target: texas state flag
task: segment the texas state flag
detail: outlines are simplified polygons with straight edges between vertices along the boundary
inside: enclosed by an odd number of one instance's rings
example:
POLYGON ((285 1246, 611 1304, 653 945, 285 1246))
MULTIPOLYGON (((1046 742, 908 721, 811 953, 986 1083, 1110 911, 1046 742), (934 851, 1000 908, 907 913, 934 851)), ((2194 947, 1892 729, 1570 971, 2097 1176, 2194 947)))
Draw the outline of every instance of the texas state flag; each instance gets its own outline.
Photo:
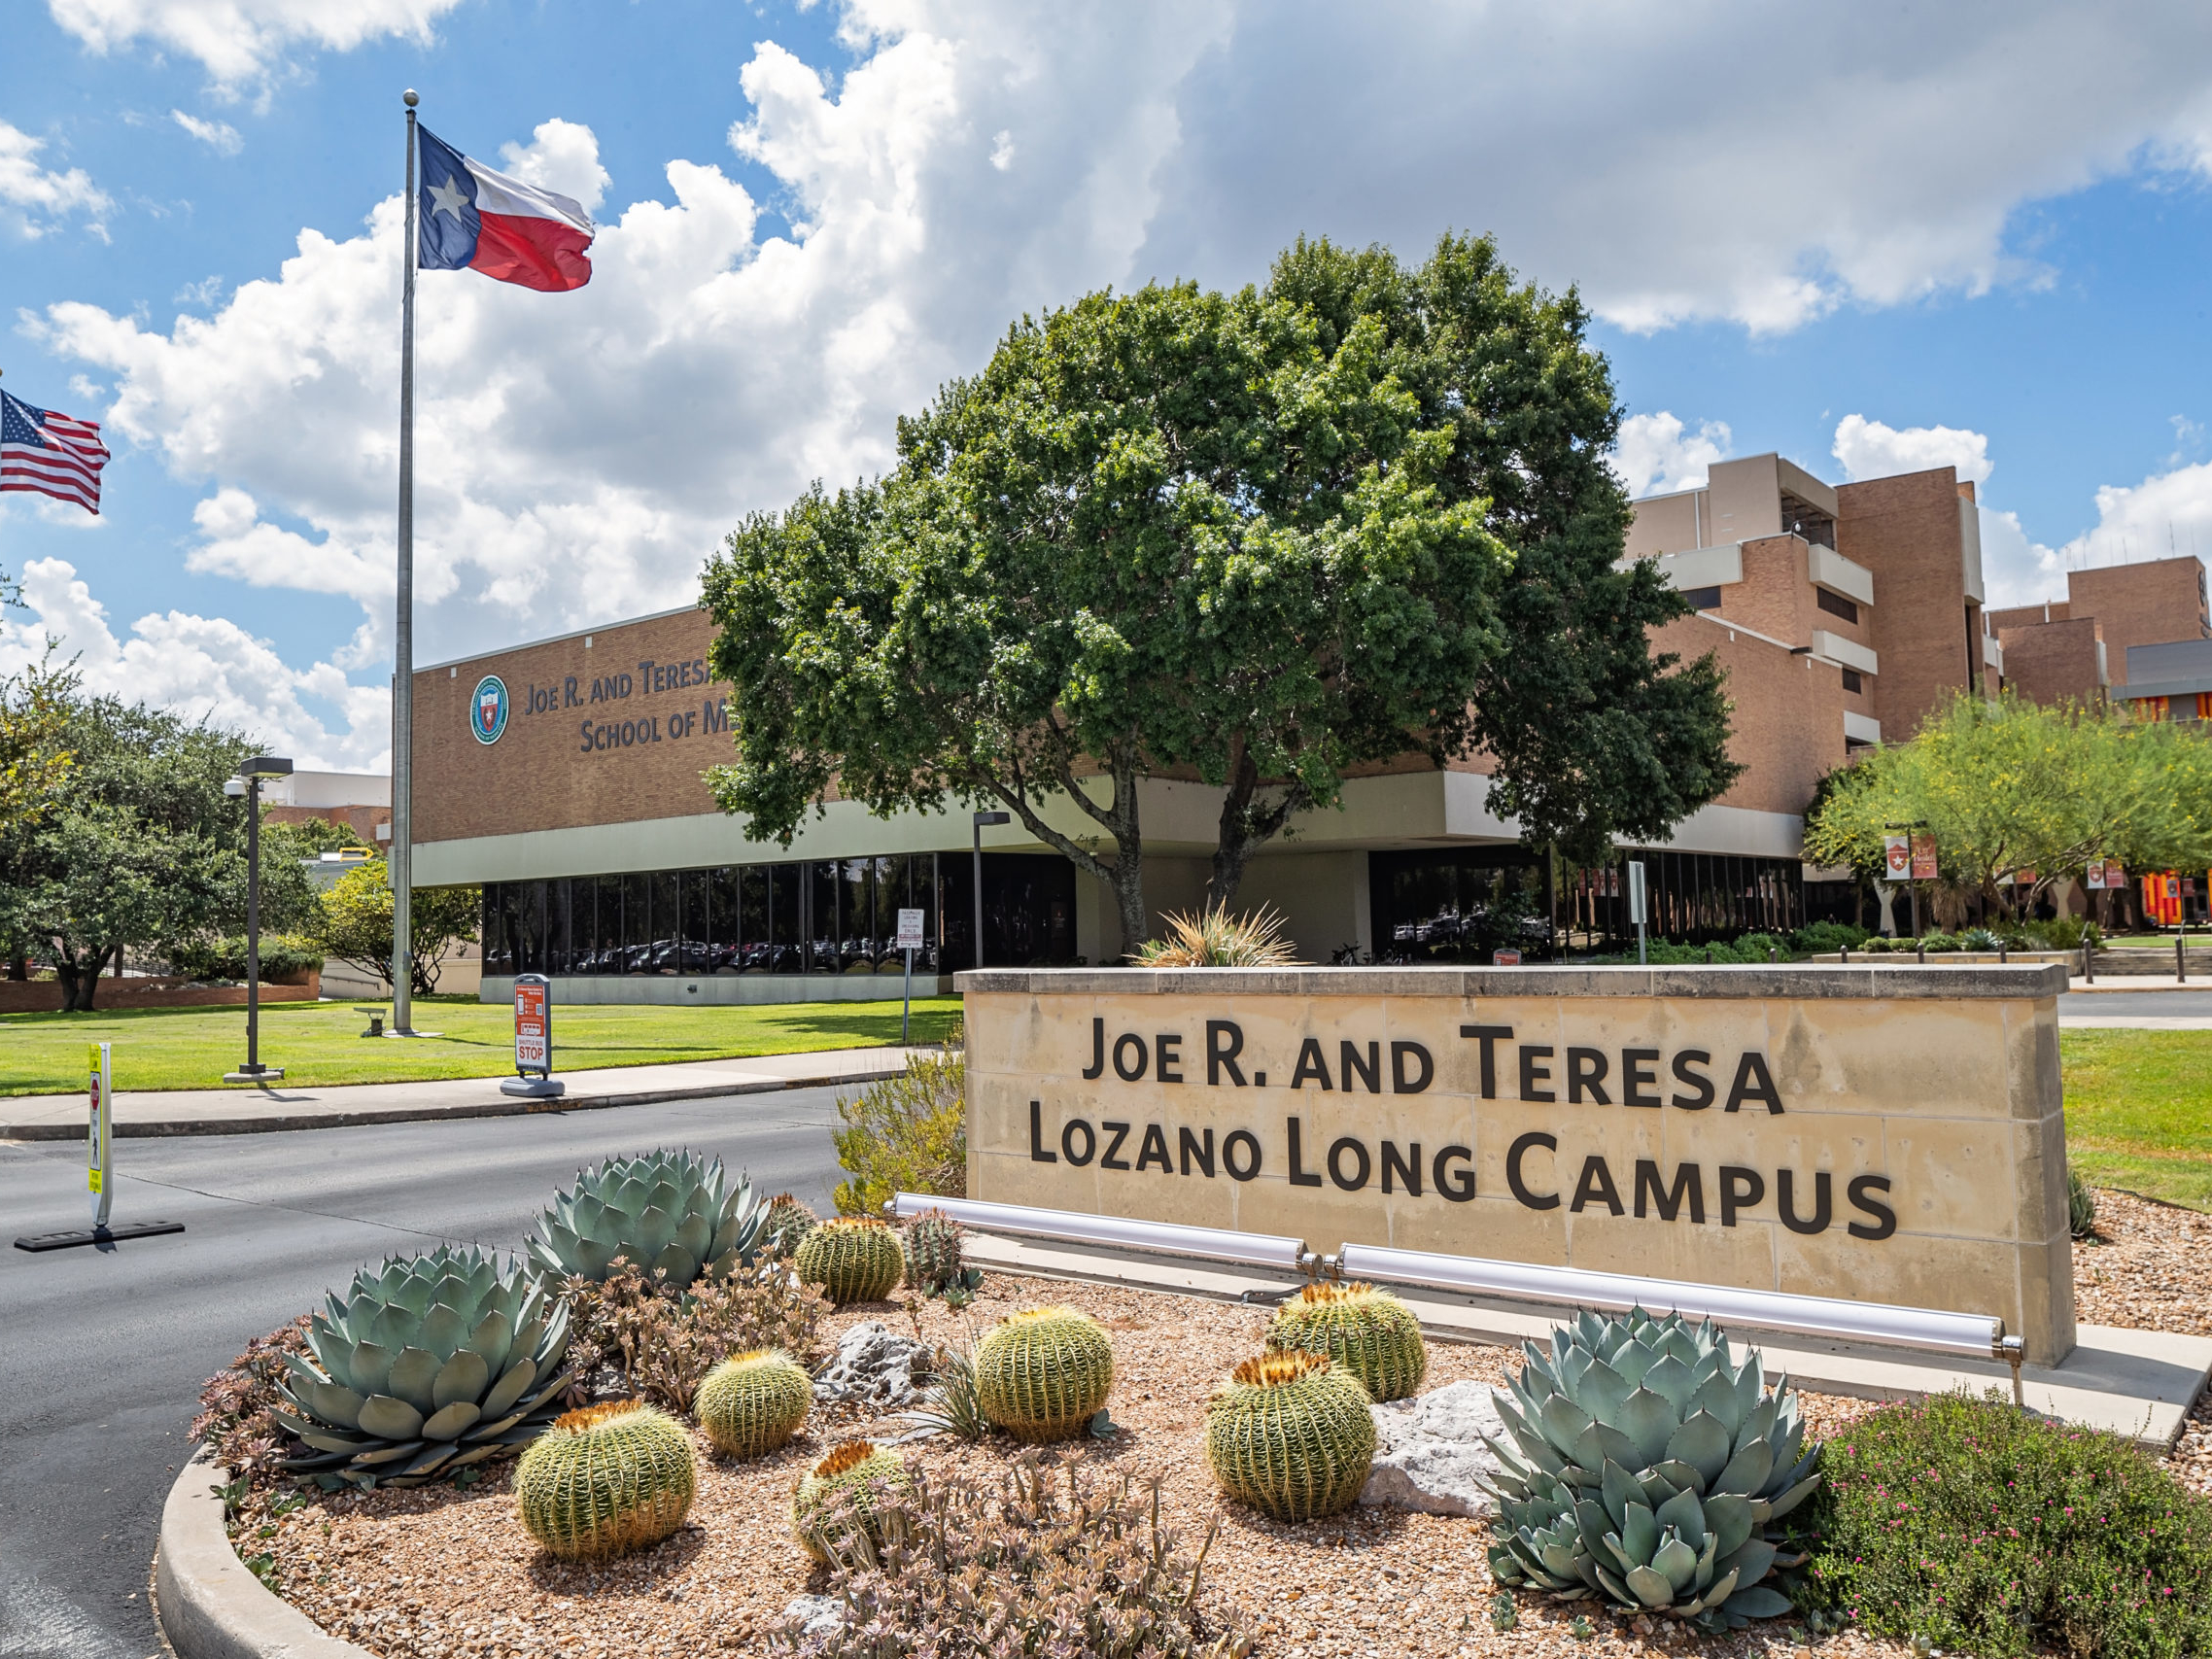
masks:
POLYGON ((592 276, 588 251, 596 229, 579 202, 503 175, 465 156, 419 127, 420 190, 418 264, 421 269, 473 269, 496 279, 547 293, 581 289, 592 276))

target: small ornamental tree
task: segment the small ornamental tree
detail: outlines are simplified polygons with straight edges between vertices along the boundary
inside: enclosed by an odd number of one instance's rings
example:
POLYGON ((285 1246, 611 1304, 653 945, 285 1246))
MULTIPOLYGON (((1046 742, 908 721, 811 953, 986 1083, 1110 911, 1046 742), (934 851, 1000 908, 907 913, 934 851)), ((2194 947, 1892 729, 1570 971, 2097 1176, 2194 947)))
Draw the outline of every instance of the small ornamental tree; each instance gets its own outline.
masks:
POLYGON ((2058 881, 2081 875, 2091 859, 2112 858, 2135 868, 2199 867, 2212 862, 2212 744, 2184 727, 2139 720, 2123 709, 2025 702, 2008 691, 1995 700, 1962 694, 1930 715, 1910 742, 1880 747, 1838 775, 1807 818, 1806 855, 1828 865, 1880 860, 1883 835, 1900 824, 1921 825, 1934 835, 1947 873, 1999 913, 2031 906, 2058 881), (1999 884, 2029 869, 2035 876, 2027 889, 1999 884))
POLYGON ((1192 775, 1225 790, 1207 906, 1233 899, 1248 858, 1301 812, 1336 805, 1349 770, 1413 753, 1438 764, 1486 748, 1497 767, 1493 802, 1520 816, 1530 840, 1597 848, 1620 833, 1658 837, 1732 778, 1717 670, 1650 656, 1645 630, 1685 608, 1645 565, 1617 570, 1629 507, 1603 458, 1618 420, 1602 360, 1582 345, 1579 302, 1515 286, 1488 242, 1447 239, 1422 268, 1303 241, 1279 261, 1269 286, 1224 296, 1186 284, 1086 298, 1010 330, 987 366, 899 426, 900 467, 888 477, 747 520, 706 570, 704 604, 719 624, 713 671, 730 682, 735 761, 708 775, 724 810, 748 815, 747 836, 784 842, 833 789, 881 814, 962 803, 1006 805, 1035 836, 1112 887, 1125 943, 1145 937, 1139 784, 1148 777, 1192 775))
MULTIPOLYGON (((392 955, 394 904, 386 861, 373 858, 350 870, 322 894, 318 919, 309 932, 315 944, 327 956, 353 963, 377 978, 389 990, 393 983, 392 955)), ((440 959, 451 945, 476 940, 482 898, 478 887, 417 887, 411 895, 411 993, 423 997, 434 993, 440 974, 440 959)))

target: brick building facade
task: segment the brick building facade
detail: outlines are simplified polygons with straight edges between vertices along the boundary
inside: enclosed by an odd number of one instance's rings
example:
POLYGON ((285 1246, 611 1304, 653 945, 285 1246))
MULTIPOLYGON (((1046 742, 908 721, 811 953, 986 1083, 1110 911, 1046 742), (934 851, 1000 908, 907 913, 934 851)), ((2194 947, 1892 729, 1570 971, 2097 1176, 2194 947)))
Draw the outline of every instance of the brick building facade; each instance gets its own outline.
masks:
MULTIPOLYGON (((1701 608, 1654 634, 1653 649, 1719 660, 1733 704, 1731 752, 1747 770, 1721 799, 1684 820, 1668 846, 1578 870, 1521 847, 1515 825, 1491 812, 1480 756, 1438 770, 1415 759, 1349 779, 1342 810, 1308 814, 1249 865, 1239 903, 1278 909, 1309 959, 1484 960, 1504 946, 1539 953, 1564 936, 1598 945, 1624 927, 1620 859, 1643 856, 1668 931, 1694 939, 1800 924, 1807 914, 1801 816, 1821 776, 1981 673, 1980 565, 1970 492, 1948 469, 1834 488, 1770 455, 1714 467, 1709 489, 1639 503, 1628 555, 1657 557, 1701 608)), ((554 974, 567 1000, 754 1001, 898 995, 902 961, 888 944, 899 909, 923 910, 928 943, 916 967, 923 987, 976 959, 974 833, 965 810, 881 819, 834 799, 785 847, 746 841, 743 821, 719 812, 701 775, 727 754, 725 690, 707 678, 709 619, 687 608, 431 667, 415 677, 416 881, 486 888, 484 996, 501 998, 519 970, 554 974)), ((1111 897, 1016 823, 985 830, 983 959, 994 964, 1113 959, 1123 949, 1111 897)), ((1148 900, 1158 917, 1200 903, 1221 803, 1217 789, 1163 777, 1143 784, 1148 900)), ((1063 804, 1051 815, 1071 834, 1092 827, 1063 804)))

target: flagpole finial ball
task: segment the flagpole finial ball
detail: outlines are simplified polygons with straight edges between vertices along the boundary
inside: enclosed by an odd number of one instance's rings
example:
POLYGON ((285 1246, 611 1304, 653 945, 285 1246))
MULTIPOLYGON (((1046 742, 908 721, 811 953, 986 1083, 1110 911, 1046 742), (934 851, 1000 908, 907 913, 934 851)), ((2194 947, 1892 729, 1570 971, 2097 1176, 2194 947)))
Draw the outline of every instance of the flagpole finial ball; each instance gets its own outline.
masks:
POLYGON ((419 97, 415 90, 410 88, 403 93, 403 101, 406 107, 413 109, 418 105, 419 97))

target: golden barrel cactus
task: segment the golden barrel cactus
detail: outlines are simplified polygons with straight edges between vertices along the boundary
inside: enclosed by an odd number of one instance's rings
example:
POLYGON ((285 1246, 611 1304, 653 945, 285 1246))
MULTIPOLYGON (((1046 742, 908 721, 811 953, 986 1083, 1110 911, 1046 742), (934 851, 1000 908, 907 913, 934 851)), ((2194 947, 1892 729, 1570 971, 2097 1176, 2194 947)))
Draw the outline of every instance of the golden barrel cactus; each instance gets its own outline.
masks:
POLYGON ((1300 1350, 1329 1357, 1363 1384, 1376 1402, 1406 1399, 1417 1393, 1426 1374, 1427 1354, 1416 1315, 1399 1296, 1360 1282, 1345 1284, 1311 1284, 1279 1310, 1266 1332, 1266 1346, 1273 1351, 1300 1350))
POLYGON ((696 1494, 696 1469, 690 1438, 679 1422, 637 1400, 592 1405, 563 1415, 523 1453, 516 1469, 515 1486, 521 1517, 530 1534, 552 1554, 565 1560, 601 1561, 659 1542, 681 1526, 696 1494))
POLYGON ((812 1385, 807 1372, 780 1349, 764 1349, 736 1354, 704 1378, 695 1396, 693 1413, 719 1453, 742 1459, 757 1458, 784 1444, 806 1421, 812 1401, 812 1385))
POLYGON ((881 1221, 864 1217, 839 1217, 825 1222, 805 1236, 797 1249, 794 1267, 802 1283, 820 1286, 825 1296, 838 1306, 886 1299, 899 1283, 906 1265, 896 1234, 881 1221))
POLYGON ((807 1553, 819 1563, 829 1560, 829 1546, 838 1541, 832 1517, 825 1512, 838 1493, 852 1494, 851 1518, 873 1542, 881 1542, 886 1504, 874 1484, 881 1481, 895 1500, 911 1488, 911 1478, 899 1454, 878 1448, 866 1439, 840 1443, 801 1478, 794 1491, 791 1518, 795 1537, 807 1553))
POLYGON ((1052 1306, 1010 1314, 976 1344, 974 1367, 981 1405, 988 1421, 1025 1442, 1036 1443, 1066 1439, 1082 1434, 1106 1401, 1113 1384, 1113 1352, 1107 1332, 1097 1321, 1068 1306, 1052 1306))
POLYGON ((1358 1380, 1328 1358, 1296 1350, 1267 1353, 1238 1365, 1207 1406, 1206 1455, 1223 1490, 1279 1521, 1302 1521, 1342 1511, 1356 1501, 1368 1475, 1377 1441, 1369 1396, 1358 1380))

